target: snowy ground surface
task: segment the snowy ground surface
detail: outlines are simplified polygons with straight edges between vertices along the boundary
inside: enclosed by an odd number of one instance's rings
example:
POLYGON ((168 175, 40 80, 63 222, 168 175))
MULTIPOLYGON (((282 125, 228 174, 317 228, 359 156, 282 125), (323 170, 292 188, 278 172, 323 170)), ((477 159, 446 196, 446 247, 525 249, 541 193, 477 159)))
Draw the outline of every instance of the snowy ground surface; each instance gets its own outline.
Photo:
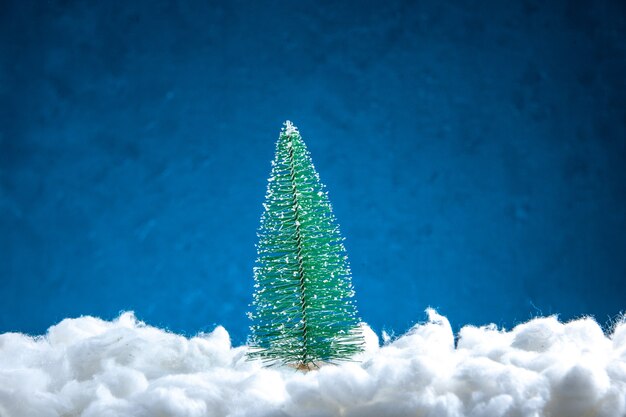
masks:
POLYGON ((45 336, 33 338, 22 334, 8 333, 0 335, 0 417, 93 416, 198 416, 461 416, 560 417, 593 416, 616 417, 626 415, 626 322, 620 320, 607 336, 593 319, 586 318, 561 324, 555 317, 536 318, 507 332, 493 327, 463 327, 456 340, 447 319, 429 309, 429 322, 416 325, 405 335, 379 346, 378 336, 366 326, 367 349, 357 363, 329 366, 306 374, 287 368, 264 368, 258 363, 245 360, 246 346, 232 347, 226 330, 219 326, 211 333, 188 338, 146 325, 127 312, 112 322, 90 317, 65 320, 50 328, 45 336))

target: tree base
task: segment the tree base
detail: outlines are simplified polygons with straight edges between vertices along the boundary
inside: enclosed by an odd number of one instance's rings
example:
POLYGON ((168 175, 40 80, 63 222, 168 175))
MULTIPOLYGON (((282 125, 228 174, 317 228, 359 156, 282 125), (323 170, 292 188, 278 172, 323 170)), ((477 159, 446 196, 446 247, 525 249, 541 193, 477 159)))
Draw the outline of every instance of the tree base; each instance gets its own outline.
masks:
POLYGON ((323 366, 329 365, 331 363, 323 362, 312 362, 306 363, 300 362, 302 363, 296 363, 288 364, 287 366, 291 367, 299 371, 305 372, 305 373, 310 371, 317 370, 318 370, 323 366))

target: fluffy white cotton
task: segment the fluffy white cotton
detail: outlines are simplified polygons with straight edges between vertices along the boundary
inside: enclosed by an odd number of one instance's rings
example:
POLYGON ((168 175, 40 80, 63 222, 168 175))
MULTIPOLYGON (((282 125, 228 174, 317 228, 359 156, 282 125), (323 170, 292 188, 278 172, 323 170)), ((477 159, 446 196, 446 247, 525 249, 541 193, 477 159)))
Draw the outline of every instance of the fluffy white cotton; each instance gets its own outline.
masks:
POLYGON ((245 360, 246 346, 232 348, 227 330, 218 326, 213 332, 188 339, 138 322, 131 312, 123 314, 112 323, 91 317, 65 320, 49 329, 46 336, 34 338, 15 333, 0 334, 0 417, 95 416, 111 417, 302 416, 331 416, 378 417, 382 416, 561 417, 626 417, 626 322, 620 320, 608 337, 590 317, 562 324, 554 317, 534 319, 509 331, 499 330, 494 326, 462 328, 456 344, 448 319, 428 309, 429 321, 415 326, 405 335, 380 347, 377 335, 364 324, 367 347, 356 361, 337 366, 329 365, 305 374, 288 367, 265 368, 259 363, 245 360))

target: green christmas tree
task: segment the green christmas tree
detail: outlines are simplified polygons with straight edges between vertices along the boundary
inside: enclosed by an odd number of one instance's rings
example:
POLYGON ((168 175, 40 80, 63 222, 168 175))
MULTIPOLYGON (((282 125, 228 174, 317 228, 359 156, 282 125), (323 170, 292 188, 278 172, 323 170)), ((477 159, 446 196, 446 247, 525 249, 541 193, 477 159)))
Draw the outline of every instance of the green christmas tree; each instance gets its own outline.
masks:
POLYGON ((249 357, 262 359, 271 364, 288 364, 304 370, 316 368, 322 363, 348 359, 362 350, 363 340, 356 309, 349 265, 345 247, 326 192, 312 163, 310 155, 296 127, 287 120, 278 139, 259 230, 258 257, 254 270, 255 288, 253 303, 255 311, 249 314, 252 320, 249 357))

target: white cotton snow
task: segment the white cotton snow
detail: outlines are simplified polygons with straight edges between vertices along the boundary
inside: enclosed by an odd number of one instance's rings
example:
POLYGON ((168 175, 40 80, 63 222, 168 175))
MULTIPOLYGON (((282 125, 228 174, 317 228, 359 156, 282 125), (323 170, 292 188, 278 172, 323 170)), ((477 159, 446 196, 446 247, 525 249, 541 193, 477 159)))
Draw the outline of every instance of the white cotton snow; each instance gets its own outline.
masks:
POLYGON ((91 317, 64 320, 51 328, 45 336, 35 338, 15 333, 0 334, 0 417, 95 416, 113 417, 298 416, 369 416, 574 417, 626 417, 626 321, 619 321, 608 337, 590 317, 561 324, 555 317, 537 318, 507 331, 488 326, 479 328, 468 325, 459 332, 457 342, 447 319, 428 309, 429 321, 415 326, 406 334, 379 347, 379 338, 365 324, 366 350, 355 362, 323 366, 320 370, 304 373, 288 367, 264 368, 260 363, 245 360, 246 346, 232 347, 226 330, 219 326, 211 333, 188 338, 145 325, 128 312, 111 322, 91 317))

